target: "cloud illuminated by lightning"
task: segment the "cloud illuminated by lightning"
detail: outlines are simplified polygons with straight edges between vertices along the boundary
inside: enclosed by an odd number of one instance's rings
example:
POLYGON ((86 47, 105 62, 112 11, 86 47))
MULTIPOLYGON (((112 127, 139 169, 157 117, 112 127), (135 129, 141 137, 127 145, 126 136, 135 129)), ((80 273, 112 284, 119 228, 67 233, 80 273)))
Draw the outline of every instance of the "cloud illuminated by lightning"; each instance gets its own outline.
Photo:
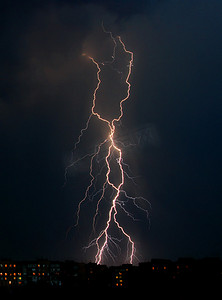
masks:
POLYGON ((112 250, 113 246, 120 252, 119 242, 123 239, 127 242, 127 253, 126 261, 132 264, 134 260, 136 250, 134 240, 126 228, 121 224, 119 211, 124 212, 125 215, 135 221, 134 215, 126 209, 126 204, 129 200, 137 209, 139 209, 148 216, 148 209, 141 205, 141 201, 145 203, 149 204, 148 200, 142 197, 133 197, 128 194, 125 188, 125 177, 129 178, 134 182, 132 177, 128 173, 129 166, 124 162, 122 148, 124 144, 115 140, 116 126, 120 121, 123 115, 123 104, 129 99, 131 87, 130 78, 132 70, 134 56, 132 51, 127 50, 125 44, 120 36, 114 37, 112 33, 106 30, 102 24, 103 32, 109 35, 113 45, 112 60, 101 62, 95 60, 95 58, 85 53, 83 55, 87 57, 96 68, 96 72, 97 84, 93 93, 91 111, 85 126, 81 131, 76 143, 75 142, 74 150, 77 148, 83 135, 88 128, 92 118, 96 118, 100 123, 105 125, 108 131, 105 139, 97 145, 94 151, 75 161, 66 168, 65 177, 67 177, 68 169, 81 160, 90 156, 90 163, 89 174, 91 179, 85 191, 84 196, 79 203, 77 209, 76 226, 78 225, 81 211, 82 204, 90 197, 97 200, 95 212, 92 222, 92 231, 96 237, 92 239, 86 248, 96 247, 95 262, 100 265, 108 254, 114 261, 115 255, 112 250), (110 120, 96 110, 97 93, 102 82, 101 73, 103 67, 108 66, 123 76, 122 72, 113 66, 116 58, 116 51, 119 46, 128 60, 126 67, 127 71, 123 82, 126 87, 126 94, 119 102, 119 112, 114 118, 110 120), (106 193, 110 197, 108 213, 105 223, 99 233, 96 234, 96 224, 100 211, 100 207, 105 198, 106 193), (103 181, 99 190, 94 191, 92 196, 91 190, 95 188, 95 184, 97 177, 103 175, 103 181), (112 227, 116 227, 122 236, 121 240, 111 235, 112 227), (97 163, 98 165, 99 156, 102 156, 103 164, 98 173, 93 166, 97 163), (117 174, 114 181, 112 174, 117 174), (121 200, 123 197, 125 201, 121 200))

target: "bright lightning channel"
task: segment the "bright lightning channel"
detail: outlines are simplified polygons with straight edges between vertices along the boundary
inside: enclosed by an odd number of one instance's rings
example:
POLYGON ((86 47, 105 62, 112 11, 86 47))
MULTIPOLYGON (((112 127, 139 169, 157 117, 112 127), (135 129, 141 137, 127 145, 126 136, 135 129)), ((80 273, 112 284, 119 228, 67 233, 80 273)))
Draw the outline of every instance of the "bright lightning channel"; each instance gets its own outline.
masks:
POLYGON ((77 162, 87 157, 87 156, 91 157, 90 162, 90 169, 89 174, 91 179, 89 184, 85 191, 84 196, 78 205, 77 211, 76 226, 78 225, 80 216, 81 206, 87 199, 96 179, 93 166, 96 158, 100 154, 101 156, 103 145, 109 145, 105 154, 103 154, 106 170, 101 190, 97 191, 93 197, 100 194, 98 201, 97 199, 96 210, 92 222, 92 229, 95 234, 96 230, 96 220, 98 216, 100 204, 104 198, 106 190, 109 188, 113 191, 109 209, 107 219, 103 228, 97 236, 84 248, 96 247, 95 263, 100 264, 103 262, 107 254, 114 260, 115 256, 110 247, 111 244, 115 246, 119 251, 118 239, 111 236, 111 224, 115 225, 123 236, 127 241, 127 254, 126 261, 132 264, 136 256, 135 242, 125 227, 120 222, 118 219, 118 207, 129 217, 135 220, 132 214, 127 211, 125 207, 125 202, 119 200, 121 194, 128 200, 132 202, 137 208, 145 212, 148 218, 148 210, 140 206, 137 202, 142 201, 149 203, 148 200, 142 197, 130 197, 124 189, 125 176, 126 174, 129 179, 130 177, 124 169, 125 166, 129 167, 123 160, 123 153, 119 143, 115 142, 116 124, 119 123, 123 115, 123 103, 128 100, 130 96, 131 84, 129 81, 132 71, 134 56, 132 51, 127 50, 125 44, 120 36, 114 37, 111 31, 106 31, 102 23, 102 26, 104 33, 109 34, 114 46, 113 45, 112 61, 98 62, 93 57, 84 53, 83 55, 87 57, 95 65, 96 69, 97 84, 93 93, 91 111, 85 126, 81 131, 76 143, 75 142, 74 151, 77 147, 85 131, 87 131, 90 121, 94 117, 106 125, 108 129, 108 133, 105 139, 97 146, 95 151, 91 154, 88 154, 81 158, 75 161, 66 168, 65 177, 67 177, 68 169, 73 166, 77 162), (119 115, 111 120, 109 120, 96 110, 97 93, 100 87, 102 81, 101 76, 101 69, 104 65, 108 65, 120 74, 121 72, 113 68, 112 65, 115 61, 117 47, 121 47, 125 54, 129 57, 129 61, 126 66, 127 68, 127 72, 124 83, 127 88, 125 97, 119 102, 119 115), (118 170, 114 170, 120 174, 119 182, 115 185, 111 180, 111 176, 110 175, 113 169, 110 162, 114 152, 116 156, 115 158, 118 170))

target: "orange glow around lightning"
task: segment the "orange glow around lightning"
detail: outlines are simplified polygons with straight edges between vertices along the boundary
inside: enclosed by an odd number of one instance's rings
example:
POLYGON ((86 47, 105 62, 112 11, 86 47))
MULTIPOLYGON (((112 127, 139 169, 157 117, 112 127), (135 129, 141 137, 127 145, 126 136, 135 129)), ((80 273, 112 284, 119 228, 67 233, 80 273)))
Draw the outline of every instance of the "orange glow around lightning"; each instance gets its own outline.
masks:
MULTIPOLYGON (((103 190, 102 195, 98 201, 96 214, 98 214, 98 207, 101 200, 105 192, 105 185, 107 184, 111 186, 116 192, 116 194, 112 201, 112 204, 110 208, 107 221, 106 226, 95 240, 95 243, 97 247, 97 252, 95 257, 95 261, 98 265, 101 263, 104 251, 108 246, 108 232, 112 219, 117 226, 128 240, 131 246, 130 257, 130 262, 132 265, 135 250, 135 246, 133 241, 129 234, 127 234, 123 227, 119 223, 116 218, 117 212, 116 206, 116 202, 119 196, 122 187, 124 183, 124 173, 122 165, 122 153, 121 149, 117 147, 114 141, 115 127, 115 122, 119 122, 123 115, 123 109, 122 104, 129 98, 131 85, 129 82, 130 75, 131 75, 133 60, 133 52, 127 50, 120 36, 119 35, 118 39, 126 53, 130 54, 130 58, 127 76, 125 81, 128 87, 126 97, 120 101, 120 113, 118 118, 114 118, 111 122, 108 120, 102 117, 99 113, 95 111, 96 101, 96 95, 101 83, 100 75, 101 69, 99 65, 92 56, 87 56, 95 65, 97 69, 97 78, 98 82, 93 94, 93 103, 91 113, 101 121, 106 123, 109 127, 109 133, 107 139, 103 143, 110 140, 110 144, 107 155, 105 158, 107 169, 106 180, 103 186, 103 190), (117 162, 121 173, 121 180, 118 186, 114 185, 110 180, 109 175, 111 171, 109 162, 109 158, 111 154, 112 149, 116 150, 118 154, 117 162), (104 240, 101 246, 99 243, 103 237, 104 240)), ((89 190, 93 183, 94 178, 92 174, 92 163, 94 158, 98 153, 102 144, 100 144, 96 153, 91 157, 90 172, 91 180, 90 184, 87 188, 85 193, 85 197, 81 200, 78 206, 77 217, 79 219, 80 208, 82 203, 86 200, 89 190)), ((94 221, 95 223, 95 216, 94 221)))
MULTIPOLYGON (((127 199, 132 200, 136 207, 144 211, 148 214, 148 211, 136 204, 136 200, 140 198, 148 202, 145 198, 139 197, 130 197, 123 188, 125 180, 124 176, 125 174, 123 165, 123 154, 122 150, 115 141, 116 125, 121 119, 123 115, 123 103, 128 100, 130 96, 131 84, 129 81, 132 70, 134 56, 132 52, 126 49, 126 47, 120 36, 114 38, 111 32, 106 31, 103 26, 103 31, 108 34, 113 42, 114 46, 113 50, 112 61, 106 63, 111 65, 115 60, 115 54, 117 43, 129 57, 129 62, 127 66, 127 72, 124 83, 127 87, 126 95, 119 103, 119 115, 111 120, 107 119, 101 114, 96 111, 96 107, 97 93, 100 87, 102 81, 101 74, 101 68, 105 63, 97 62, 94 58, 84 53, 83 55, 85 56, 95 65, 96 69, 97 84, 94 90, 92 100, 91 112, 86 123, 86 127, 82 129, 74 148, 74 151, 81 141, 82 136, 88 128, 90 120, 94 117, 98 119, 99 122, 105 123, 108 129, 108 133, 105 139, 97 147, 94 153, 87 156, 91 156, 90 163, 90 169, 89 174, 91 178, 90 182, 85 191, 83 199, 79 202, 77 210, 76 226, 78 226, 82 204, 86 201, 89 196, 89 192, 93 185, 96 177, 93 174, 93 164, 94 160, 101 150, 101 147, 107 143, 109 145, 106 153, 104 156, 106 170, 100 196, 97 202, 95 216, 94 214, 92 229, 95 234, 96 219, 99 213, 99 206, 104 197, 107 187, 110 187, 113 191, 107 218, 104 227, 100 232, 95 239, 92 240, 86 248, 96 247, 95 263, 101 264, 106 256, 105 252, 109 254, 113 259, 113 254, 109 247, 110 239, 117 246, 115 239, 112 239, 110 232, 109 234, 111 224, 114 224, 120 231, 122 235, 127 241, 127 254, 126 261, 132 264, 135 257, 135 243, 125 227, 122 226, 118 218, 118 212, 117 205, 119 205, 128 216, 132 217, 121 204, 121 201, 119 201, 120 193, 123 193, 127 199), (117 172, 121 174, 118 184, 111 183, 110 175, 112 168, 110 164, 111 155, 114 151, 117 155, 116 161, 118 168, 117 172)), ((65 176, 66 176, 68 168, 74 165, 75 162, 67 167, 65 176)))

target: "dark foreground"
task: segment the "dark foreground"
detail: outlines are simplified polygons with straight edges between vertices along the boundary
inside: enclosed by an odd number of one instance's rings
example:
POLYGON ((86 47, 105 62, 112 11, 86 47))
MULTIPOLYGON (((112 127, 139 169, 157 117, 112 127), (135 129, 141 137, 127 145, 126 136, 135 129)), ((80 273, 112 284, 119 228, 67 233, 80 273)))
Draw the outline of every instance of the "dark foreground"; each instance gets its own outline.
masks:
POLYGON ((194 299, 222 299, 222 264, 220 258, 208 258, 200 260, 196 260, 189 258, 183 258, 173 262, 169 260, 161 259, 153 259, 151 262, 141 263, 137 266, 127 265, 115 266, 111 267, 103 266, 92 263, 87 264, 72 262, 74 261, 59 262, 44 260, 19 262, 7 260, 0 261, 0 299, 5 299, 14 298, 19 296, 31 299, 39 299, 43 297, 50 297, 50 299, 64 299, 72 297, 72 299, 83 297, 96 297, 96 299, 102 299, 109 297, 114 297, 126 299, 126 297, 144 297, 148 299, 173 299, 177 300, 194 299))
POLYGON ((50 297, 50 299, 79 299, 89 297, 96 297, 96 299, 103 299, 109 297, 114 297, 126 299, 126 297, 134 298, 139 297, 144 297, 147 299, 171 299, 175 300, 196 299, 222 299, 221 285, 215 282, 213 283, 206 282, 200 283, 189 283, 181 282, 177 284, 160 283, 156 282, 155 284, 147 282, 147 286, 141 287, 134 286, 130 288, 124 288, 120 289, 99 287, 93 288, 73 288, 55 287, 57 288, 49 287, 32 287, 0 288, 0 299, 8 299, 20 297, 31 299, 42 299, 42 297, 50 297))

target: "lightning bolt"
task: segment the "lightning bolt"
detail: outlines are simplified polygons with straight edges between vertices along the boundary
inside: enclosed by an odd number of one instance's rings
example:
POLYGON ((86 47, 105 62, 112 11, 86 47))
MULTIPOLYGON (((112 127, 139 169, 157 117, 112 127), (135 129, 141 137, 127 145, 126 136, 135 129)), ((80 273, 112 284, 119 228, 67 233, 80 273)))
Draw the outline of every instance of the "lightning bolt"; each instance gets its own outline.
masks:
POLYGON ((148 218, 148 210, 137 203, 143 201, 149 204, 148 200, 142 197, 130 197, 124 189, 125 177, 131 178, 125 169, 130 167, 123 161, 122 143, 115 140, 116 126, 123 117, 123 104, 129 99, 131 87, 130 78, 132 71, 134 56, 132 51, 127 50, 125 44, 120 36, 114 37, 111 31, 106 31, 102 23, 103 32, 110 36, 114 46, 111 61, 100 62, 96 61, 93 57, 84 53, 83 55, 87 57, 92 63, 96 69, 97 84, 93 93, 91 111, 85 126, 81 131, 73 150, 75 150, 80 142, 84 132, 88 129, 90 121, 94 117, 100 122, 105 124, 108 130, 106 138, 100 143, 96 147, 93 153, 87 155, 75 161, 66 168, 65 177, 67 177, 68 169, 80 160, 87 156, 91 157, 90 162, 89 174, 91 179, 85 191, 84 196, 78 205, 77 209, 76 226, 78 225, 79 221, 82 204, 90 197, 90 192, 94 185, 97 178, 105 168, 104 179, 101 189, 93 194, 92 199, 96 198, 96 196, 100 195, 96 205, 96 210, 92 222, 92 231, 96 235, 96 223, 99 213, 100 206, 108 189, 112 190, 110 205, 107 218, 104 227, 96 237, 84 248, 96 247, 95 263, 100 264, 108 254, 113 260, 116 256, 111 249, 113 246, 120 251, 117 238, 112 237, 110 232, 113 225, 119 230, 122 236, 127 242, 127 261, 132 264, 135 257, 136 250, 134 241, 125 227, 120 223, 118 211, 121 210, 129 217, 135 220, 134 216, 124 207, 127 201, 131 201, 137 208, 146 213, 148 218), (122 50, 128 58, 127 71, 124 81, 126 88, 126 92, 125 97, 120 100, 119 105, 119 112, 117 116, 109 120, 96 110, 97 93, 100 87, 102 81, 101 76, 101 71, 103 66, 108 65, 123 76, 122 72, 114 68, 113 64, 115 60, 117 47, 121 47, 122 50), (99 155, 103 156, 104 164, 99 174, 94 175, 94 165, 98 160, 99 155), (119 174, 118 184, 113 182, 111 174, 113 172, 119 174), (111 162, 115 160, 115 171, 111 162), (123 195, 126 201, 120 200, 123 195))

